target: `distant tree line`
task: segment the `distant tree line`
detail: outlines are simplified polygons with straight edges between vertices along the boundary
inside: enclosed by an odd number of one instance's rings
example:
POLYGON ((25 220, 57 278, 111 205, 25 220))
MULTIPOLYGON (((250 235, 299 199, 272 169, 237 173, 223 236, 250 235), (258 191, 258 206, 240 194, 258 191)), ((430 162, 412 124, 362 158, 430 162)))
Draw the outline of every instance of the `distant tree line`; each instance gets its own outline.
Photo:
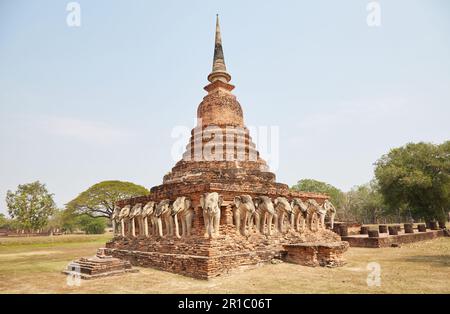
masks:
POLYGON ((345 221, 355 221, 365 223, 381 223, 412 221, 444 221, 449 218, 450 204, 450 140, 439 145, 428 143, 410 143, 402 147, 392 149, 375 162, 375 177, 371 182, 354 187, 349 192, 344 192, 327 183, 309 179, 300 180, 292 189, 305 191, 325 193, 329 195, 331 200, 337 208, 338 219, 345 221))
POLYGON ((129 182, 113 181, 106 181, 96 184, 83 192, 62 209, 58 209, 53 198, 54 195, 48 192, 46 185, 38 181, 30 183, 19 185, 16 191, 7 191, 6 201, 9 217, 0 213, 0 230, 6 230, 21 233, 71 233, 79 231, 89 234, 99 234, 105 232, 106 227, 110 225, 110 217, 114 208, 114 204, 119 200, 137 196, 147 195, 149 191, 143 187, 129 182))
MULTIPOLYGON (((402 147, 392 149, 375 162, 375 177, 371 182, 354 187, 346 193, 327 183, 311 179, 301 180, 291 188, 295 190, 324 193, 329 195, 337 210, 338 220, 368 223, 381 223, 411 221, 442 221, 446 219, 450 210, 450 140, 439 145, 428 143, 410 143, 402 147)), ((108 224, 117 201, 133 197, 146 195, 150 192, 144 187, 129 182, 115 181, 104 181, 92 186, 65 205, 64 209, 58 209, 51 194, 45 185, 37 181, 31 183, 19 185, 16 191, 7 191, 6 201, 9 218, 0 213, 0 229, 12 230, 23 233, 56 232, 68 232, 81 231, 87 233, 103 233, 108 224)))

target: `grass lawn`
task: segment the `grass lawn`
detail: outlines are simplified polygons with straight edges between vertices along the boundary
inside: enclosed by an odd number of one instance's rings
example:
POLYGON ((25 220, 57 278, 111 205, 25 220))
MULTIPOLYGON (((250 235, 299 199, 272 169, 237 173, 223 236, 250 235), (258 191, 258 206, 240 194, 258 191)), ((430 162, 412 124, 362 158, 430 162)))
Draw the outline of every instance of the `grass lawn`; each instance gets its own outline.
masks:
POLYGON ((286 263, 265 265, 251 269, 241 270, 233 274, 207 281, 197 280, 174 274, 151 269, 139 268, 140 272, 100 279, 81 281, 81 286, 68 286, 66 276, 60 273, 71 260, 84 256, 94 255, 98 247, 102 247, 111 235, 86 236, 82 235, 21 238, 0 238, 0 293, 450 293, 450 238, 443 238, 406 245, 399 248, 385 248, 379 249, 351 248, 346 254, 347 264, 339 268, 312 268, 286 263), (371 262, 377 262, 381 267, 381 286, 368 287, 366 281, 369 271, 366 265, 371 262))

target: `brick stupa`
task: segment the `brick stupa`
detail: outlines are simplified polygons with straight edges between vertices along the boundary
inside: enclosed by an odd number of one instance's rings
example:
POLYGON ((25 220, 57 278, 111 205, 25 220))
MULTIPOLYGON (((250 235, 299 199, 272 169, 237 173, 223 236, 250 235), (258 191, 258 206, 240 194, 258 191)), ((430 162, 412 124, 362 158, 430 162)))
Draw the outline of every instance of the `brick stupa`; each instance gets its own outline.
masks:
POLYGON ((197 108, 197 125, 191 132, 191 137, 182 158, 163 179, 163 184, 152 188, 150 195, 122 201, 116 205, 121 208, 128 205, 145 204, 150 201, 159 202, 167 199, 172 202, 180 196, 189 197, 192 201, 194 212, 191 237, 184 238, 151 236, 147 238, 141 234, 134 237, 124 236, 117 236, 107 244, 107 254, 128 260, 134 265, 156 268, 203 279, 210 278, 230 271, 240 266, 257 264, 269 261, 275 257, 281 258, 284 253, 283 244, 314 242, 333 242, 340 241, 340 237, 328 230, 317 232, 306 231, 301 233, 292 230, 268 236, 254 230, 246 237, 237 232, 233 222, 233 200, 236 195, 267 196, 271 198, 284 197, 288 199, 299 198, 303 200, 314 199, 322 204, 328 196, 320 194, 291 191, 288 185, 276 182, 275 174, 269 171, 267 164, 260 156, 244 123, 242 106, 231 92, 235 87, 230 84, 231 76, 227 71, 225 63, 219 21, 217 17, 214 55, 212 72, 208 76, 209 84, 204 88, 208 93, 197 108), (222 196, 224 201, 221 206, 220 233, 216 238, 203 238, 204 226, 202 209, 199 202, 201 194, 215 192, 222 196), (217 143, 225 143, 219 150, 217 143))
MULTIPOLYGON (((191 132, 191 137, 182 158, 164 178, 162 185, 152 188, 151 192, 157 199, 172 198, 182 192, 187 192, 195 187, 205 192, 214 191, 229 194, 241 193, 260 194, 274 196, 293 196, 286 184, 275 182, 275 174, 269 171, 267 164, 260 156, 244 123, 243 111, 241 105, 232 93, 234 86, 230 84, 231 76, 227 71, 225 63, 218 17, 216 23, 215 45, 212 71, 208 76, 209 84, 204 88, 208 93, 198 107, 197 112, 197 125, 191 132), (216 143, 225 143, 220 150, 216 148, 216 143)), ((293 193, 297 195, 322 199, 327 196, 315 194, 293 193)))

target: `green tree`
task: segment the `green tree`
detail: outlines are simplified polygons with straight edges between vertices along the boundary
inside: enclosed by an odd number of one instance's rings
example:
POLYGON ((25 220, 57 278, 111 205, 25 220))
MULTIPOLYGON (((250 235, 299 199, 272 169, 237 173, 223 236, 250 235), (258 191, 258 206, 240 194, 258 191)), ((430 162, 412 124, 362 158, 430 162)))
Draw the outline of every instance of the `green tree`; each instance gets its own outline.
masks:
POLYGON ((97 217, 95 218, 85 214, 82 215, 78 217, 78 222, 79 228, 87 234, 102 234, 106 231, 105 230, 107 223, 106 224, 107 219, 103 217, 97 217))
POLYGON ((110 218, 113 212, 115 204, 120 200, 135 197, 147 195, 149 192, 146 188, 129 182, 115 181, 104 181, 94 185, 89 188, 67 204, 67 210, 75 214, 85 214, 94 217, 103 217, 110 218))
POLYGON ((292 186, 291 189, 297 191, 311 192, 322 193, 329 195, 332 203, 338 208, 343 206, 345 200, 345 196, 343 192, 337 188, 330 184, 312 179, 303 179, 299 181, 298 180, 297 184, 292 186))
POLYGON ((5 228, 8 226, 8 220, 3 213, 0 213, 0 229, 5 228))
POLYGON ((351 188, 353 189, 346 193, 346 201, 345 210, 348 216, 353 220, 364 223, 378 223, 380 218, 384 215, 384 207, 383 197, 379 191, 377 182, 374 180, 369 183, 351 188))
POLYGON ((19 185, 17 191, 13 192, 8 190, 6 200, 9 215, 19 223, 20 227, 25 230, 30 231, 41 229, 47 224, 49 216, 52 214, 56 207, 53 198, 53 194, 48 193, 46 186, 38 181, 27 184, 19 185))
POLYGON ((77 217, 78 216, 67 210, 61 209, 56 209, 51 216, 45 228, 50 231, 72 232, 78 227, 77 223, 78 223, 77 217))
POLYGON ((444 144, 438 145, 423 142, 417 143, 410 143, 402 147, 392 149, 388 154, 382 156, 375 164, 375 175, 379 183, 380 191, 383 195, 386 203, 391 211, 395 211, 401 208, 408 210, 414 219, 424 219, 428 220, 435 219, 444 220, 450 207, 450 141, 446 141, 444 144))

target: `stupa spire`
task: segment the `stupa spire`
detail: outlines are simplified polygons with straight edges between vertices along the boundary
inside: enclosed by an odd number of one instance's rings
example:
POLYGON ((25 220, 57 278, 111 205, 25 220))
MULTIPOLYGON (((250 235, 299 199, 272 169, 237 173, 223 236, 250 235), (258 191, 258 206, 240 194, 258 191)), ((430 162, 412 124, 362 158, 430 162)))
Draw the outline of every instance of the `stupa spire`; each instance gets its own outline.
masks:
POLYGON ((215 45, 213 63, 212 72, 208 76, 208 80, 212 83, 219 80, 220 81, 227 83, 231 80, 231 75, 227 72, 224 57, 220 27, 219 22, 219 17, 217 13, 216 18, 216 26, 215 41, 215 45))

